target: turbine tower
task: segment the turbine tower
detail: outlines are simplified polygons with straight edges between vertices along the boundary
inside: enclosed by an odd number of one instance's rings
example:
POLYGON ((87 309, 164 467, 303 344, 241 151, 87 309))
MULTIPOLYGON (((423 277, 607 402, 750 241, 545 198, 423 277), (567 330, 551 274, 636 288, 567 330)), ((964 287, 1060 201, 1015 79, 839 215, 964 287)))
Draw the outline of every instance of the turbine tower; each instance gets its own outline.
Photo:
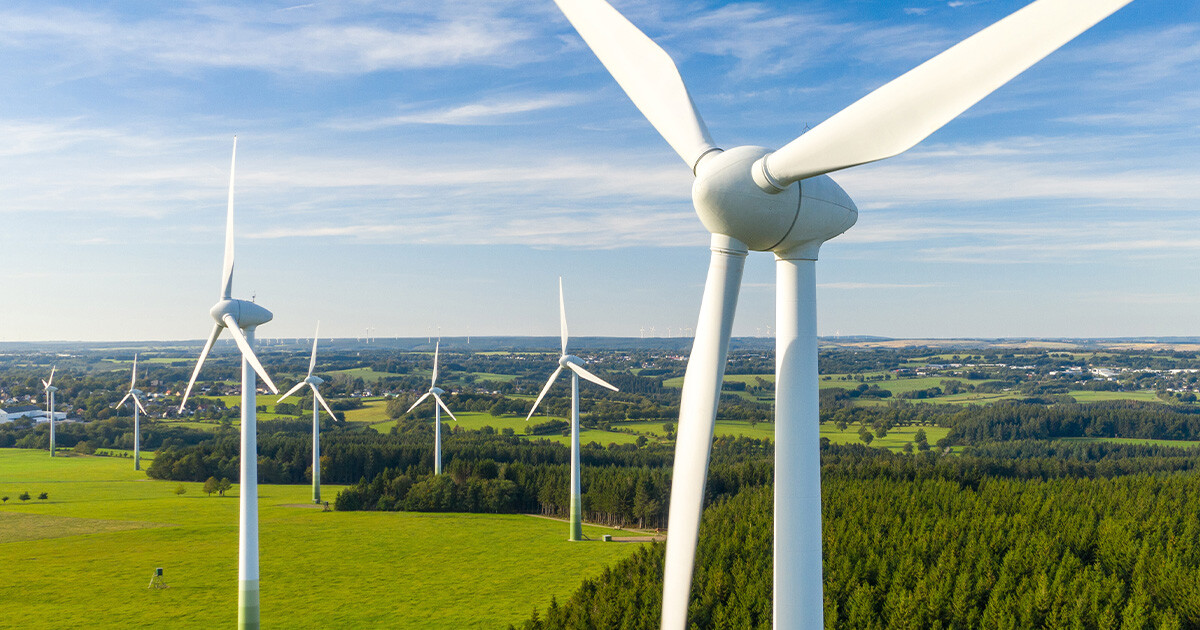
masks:
POLYGON ((724 151, 715 145, 670 56, 603 0, 554 0, 561 10, 635 105, 695 174, 691 195, 700 220, 711 233, 712 255, 682 393, 665 562, 662 629, 685 629, 708 462, 732 324, 747 251, 772 251, 777 261, 776 350, 776 455, 774 529, 774 623, 776 628, 823 628, 815 268, 819 246, 853 226, 858 212, 850 198, 826 173, 891 157, 909 149, 1017 75, 1132 0, 1038 0, 872 92, 778 150, 747 145, 724 151))
POLYGON ((579 435, 580 427, 579 376, 613 391, 619 391, 616 387, 608 383, 584 369, 582 359, 567 353, 568 332, 561 276, 559 280, 560 306, 560 328, 562 353, 558 361, 559 367, 553 372, 531 408, 526 420, 528 422, 540 403, 563 370, 568 368, 571 372, 571 460, 570 483, 570 542, 583 540, 581 511, 580 446, 579 435))
POLYGON ((278 390, 255 355, 253 348, 256 327, 270 321, 273 316, 269 311, 253 302, 231 298, 234 266, 234 169, 236 162, 236 136, 233 149, 228 197, 224 258, 219 299, 208 313, 216 322, 201 352, 180 406, 182 412, 207 356, 223 330, 228 330, 238 347, 242 357, 241 442, 239 506, 239 581, 238 626, 240 630, 257 630, 259 626, 259 580, 257 490, 256 405, 256 374, 262 378, 272 393, 278 394, 278 390))
POLYGON ((49 430, 49 449, 51 458, 55 456, 55 423, 54 418, 55 392, 59 390, 52 385, 53 380, 56 370, 56 366, 52 366, 52 371, 48 380, 42 380, 48 410, 49 430))
POLYGON ((281 402, 307 385, 312 389, 313 397, 312 415, 313 419, 313 461, 312 468, 313 498, 314 504, 320 504, 320 437, 318 401, 335 422, 337 418, 316 387, 326 381, 314 375, 318 339, 319 335, 319 321, 317 331, 314 335, 312 352, 307 376, 279 398, 277 402, 281 402))
POLYGON ((134 441, 134 456, 135 470, 140 470, 140 413, 147 413, 139 399, 144 393, 140 390, 136 389, 137 369, 137 361, 138 357, 135 353, 130 387, 127 393, 115 407, 119 408, 124 405, 127 400, 133 399, 134 430, 135 434, 134 441))
POLYGON ((441 448, 441 428, 440 413, 444 409, 457 423, 457 419, 440 397, 445 391, 435 386, 438 374, 438 357, 440 345, 440 339, 435 345, 435 354, 430 389, 417 400, 405 413, 410 413, 425 400, 432 395, 435 401, 434 409, 435 413, 435 434, 434 467, 435 475, 440 475, 442 471, 441 448))

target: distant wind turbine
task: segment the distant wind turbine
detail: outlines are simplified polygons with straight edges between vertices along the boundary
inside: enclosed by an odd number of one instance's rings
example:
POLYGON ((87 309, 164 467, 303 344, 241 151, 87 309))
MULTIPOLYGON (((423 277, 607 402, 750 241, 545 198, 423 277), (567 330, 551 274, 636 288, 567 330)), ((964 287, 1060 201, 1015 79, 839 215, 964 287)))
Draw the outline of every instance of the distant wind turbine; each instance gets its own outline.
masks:
POLYGON ((560 328, 562 353, 558 361, 559 365, 550 377, 532 406, 526 420, 528 422, 551 387, 565 368, 571 371, 571 399, 572 403, 571 416, 571 468, 570 491, 570 541, 579 541, 583 539, 581 510, 580 449, 579 439, 580 423, 579 380, 581 376, 590 381, 614 391, 619 391, 616 387, 585 370, 583 359, 567 354, 568 331, 561 276, 559 280, 560 306, 560 328))
POLYGON ((313 419, 313 459, 312 468, 313 500, 314 504, 321 504, 320 491, 320 437, 318 401, 335 422, 337 418, 316 387, 326 381, 313 374, 315 367, 317 348, 317 344, 319 337, 319 322, 317 331, 314 335, 312 352, 307 376, 279 398, 277 402, 281 402, 307 385, 312 389, 313 397, 312 415, 313 419))
POLYGON ((240 630, 256 630, 260 627, 257 488, 256 403, 256 375, 261 376, 272 393, 278 394, 278 390, 252 350, 256 327, 270 321, 273 317, 271 312, 253 302, 232 298, 234 262, 234 175, 236 160, 236 136, 233 149, 228 197, 224 259, 219 300, 208 312, 216 323, 199 357, 180 406, 182 412, 207 356, 223 330, 229 330, 242 355, 241 438, 239 509, 239 585, 238 626, 240 630))
POLYGON ((438 358, 440 346, 440 340, 435 345, 435 354, 431 382, 431 386, 427 392, 420 397, 405 413, 410 413, 425 400, 432 395, 435 401, 434 409, 435 413, 435 434, 434 469, 435 475, 440 475, 442 471, 441 444, 441 425, 440 416, 441 410, 445 410, 457 423, 457 419, 440 397, 445 392, 436 386, 438 371, 438 358))
POLYGON ((124 405, 127 400, 132 399, 134 404, 133 406, 134 424, 134 456, 135 470, 140 470, 140 413, 147 413, 139 399, 144 393, 136 388, 138 354, 135 354, 132 371, 131 384, 127 393, 115 407, 119 408, 124 405))
POLYGON ((776 382, 773 620, 776 628, 823 629, 822 557, 816 323, 816 262, 821 245, 852 227, 859 215, 853 200, 826 174, 902 154, 1034 64, 1132 0, 1037 0, 855 102, 777 150, 747 145, 724 150, 715 145, 671 56, 604 0, 554 0, 562 12, 637 107, 695 175, 691 193, 698 217, 712 235, 710 263, 695 338, 684 379, 672 480, 661 619, 662 630, 685 629, 714 426, 745 259, 750 250, 774 253, 777 273, 776 382))
POLYGON ((42 380, 48 409, 49 431, 49 446, 50 456, 54 458, 56 445, 55 438, 55 422, 54 417, 55 393, 59 389, 52 385, 53 380, 56 370, 56 366, 52 366, 52 371, 48 380, 42 380))

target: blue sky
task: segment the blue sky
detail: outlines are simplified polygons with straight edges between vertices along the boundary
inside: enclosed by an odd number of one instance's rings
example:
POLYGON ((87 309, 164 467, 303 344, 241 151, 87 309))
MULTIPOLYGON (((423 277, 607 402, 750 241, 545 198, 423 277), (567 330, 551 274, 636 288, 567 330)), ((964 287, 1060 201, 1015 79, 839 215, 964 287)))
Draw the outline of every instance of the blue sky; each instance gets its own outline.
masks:
MULTIPOLYGON (((633 335, 694 327, 708 256, 707 235, 690 206, 691 174, 630 103, 549 0, 361 1, 296 3, 142 2, 68 3, 17 0, 0 5, 0 292, 0 341, 195 339, 207 334, 219 283, 230 142, 239 135, 235 295, 256 298, 276 315, 260 337, 308 336, 319 318, 323 335, 357 337, 369 325, 381 336, 556 333, 556 276, 563 275, 573 335, 633 335)), ((819 332, 915 337, 1200 335, 1200 7, 1176 0, 1136 0, 900 157, 834 174, 861 209, 857 226, 824 246, 818 270, 819 332)), ((780 146, 885 82, 1025 4, 1022 0, 699 2, 626 0, 614 4, 673 55, 717 144, 780 146)), ((770 254, 750 255, 734 334, 755 335, 772 325, 774 268, 770 254)))

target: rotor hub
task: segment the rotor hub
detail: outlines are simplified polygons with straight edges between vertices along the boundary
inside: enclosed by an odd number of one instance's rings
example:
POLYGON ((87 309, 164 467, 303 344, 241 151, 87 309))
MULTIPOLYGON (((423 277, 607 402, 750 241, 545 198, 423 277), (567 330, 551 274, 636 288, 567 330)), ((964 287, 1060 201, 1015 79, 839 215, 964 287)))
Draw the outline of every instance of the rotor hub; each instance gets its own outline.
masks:
POLYGON ((440 388, 436 387, 431 387, 429 390, 430 393, 437 395, 441 395, 445 393, 445 391, 440 388))
POLYGON ((310 375, 304 379, 304 382, 314 386, 319 385, 325 382, 324 380, 316 376, 312 376, 310 375))
POLYGON ((268 322, 272 320, 273 314, 263 307, 253 302, 237 299, 226 299, 220 301, 210 309, 210 315, 218 324, 225 325, 224 318, 226 314, 231 315, 240 329, 249 329, 268 322))
POLYGON ((857 220, 857 210, 850 198, 832 179, 822 175, 780 188, 772 183, 760 186, 754 174, 771 150, 762 147, 742 146, 709 156, 700 163, 692 191, 693 201, 699 218, 710 232, 735 238, 753 251, 772 251, 784 257, 814 257, 820 244, 846 231, 857 220))

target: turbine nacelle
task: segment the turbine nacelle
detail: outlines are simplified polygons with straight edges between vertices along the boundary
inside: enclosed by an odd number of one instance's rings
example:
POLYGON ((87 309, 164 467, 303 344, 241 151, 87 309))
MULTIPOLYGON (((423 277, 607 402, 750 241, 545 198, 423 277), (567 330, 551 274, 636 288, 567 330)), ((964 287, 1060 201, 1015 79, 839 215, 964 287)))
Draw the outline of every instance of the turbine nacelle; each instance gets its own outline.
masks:
POLYGON ((435 386, 436 387, 431 387, 428 391, 433 394, 440 396, 440 395, 445 394, 445 391, 435 386))
POLYGON ((231 316, 240 329, 249 329, 273 320, 273 314, 263 307, 249 301, 237 299, 222 299, 210 309, 210 315, 220 326, 227 326, 223 318, 227 315, 231 316))
POLYGON ((569 355, 563 354, 560 358, 558 362, 561 368, 569 368, 569 364, 574 364, 581 367, 585 365, 583 360, 573 355, 569 355))
POLYGON ((137 389, 132 389, 128 391, 130 392, 129 393, 135 396, 139 396, 139 397, 144 395, 144 391, 137 389))
POLYGON ((58 389, 58 388, 54 386, 47 386, 45 389, 46 392, 53 393, 59 390, 58 389))
POLYGON ((700 220, 710 232, 731 237, 742 243, 750 250, 775 252, 781 256, 815 258, 820 244, 848 230, 856 221, 859 212, 850 198, 829 176, 821 175, 781 187, 771 180, 762 167, 764 158, 772 152, 764 147, 744 146, 717 153, 712 152, 699 162, 692 192, 693 201, 700 220))
POLYGON ((305 378, 303 382, 307 383, 311 385, 316 386, 324 383, 325 380, 313 375, 309 375, 309 376, 305 378))

